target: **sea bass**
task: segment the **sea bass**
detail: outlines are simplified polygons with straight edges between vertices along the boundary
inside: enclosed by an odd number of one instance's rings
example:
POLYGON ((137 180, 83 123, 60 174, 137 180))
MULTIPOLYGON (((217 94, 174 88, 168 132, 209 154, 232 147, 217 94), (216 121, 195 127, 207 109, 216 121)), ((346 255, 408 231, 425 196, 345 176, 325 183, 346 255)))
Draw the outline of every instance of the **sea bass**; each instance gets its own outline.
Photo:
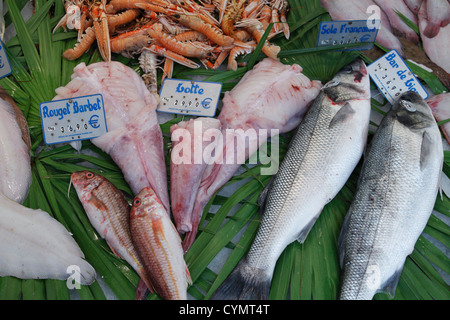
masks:
POLYGON ((120 168, 134 195, 138 193, 144 187, 149 186, 153 188, 167 210, 170 210, 163 142, 162 134, 156 114, 157 98, 149 92, 140 76, 132 69, 119 62, 112 61, 95 63, 87 66, 83 63, 76 66, 71 80, 65 87, 61 87, 56 90, 57 95, 54 100, 69 98, 94 94, 102 94, 104 102, 108 133, 90 141, 108 154, 120 168))
POLYGON ((11 97, 4 89, 0 87, 0 181, 0 192, 12 200, 22 204, 28 194, 32 179, 31 169, 30 154, 31 145, 27 122, 23 114, 11 97))
POLYGON ((187 287, 191 282, 190 274, 186 265, 180 237, 168 214, 152 189, 147 187, 139 192, 135 197, 130 211, 131 231, 133 241, 144 265, 148 279, 150 279, 150 290, 159 294, 163 299, 170 300, 187 300, 187 287))
MULTIPOLYGON (((200 187, 196 190, 190 191, 190 196, 195 198, 194 207, 191 214, 192 220, 192 229, 186 235, 183 241, 183 249, 187 251, 194 241, 197 231, 199 221, 205 206, 217 191, 227 183, 246 160, 256 152, 259 147, 271 137, 291 130, 297 127, 311 103, 318 94, 322 85, 320 81, 311 80, 302 73, 303 69, 298 64, 286 65, 277 60, 265 58, 248 71, 234 88, 224 94, 222 109, 218 117, 221 123, 222 137, 222 148, 214 155, 215 161, 205 169, 203 175, 194 178, 201 180, 200 187)), ((185 188, 180 188, 179 192, 185 192, 185 188)))
POLYGON ((296 240, 303 242, 326 204, 333 199, 343 186, 361 158, 367 139, 370 114, 370 83, 365 64, 359 59, 339 71, 331 81, 324 85, 320 93, 311 106, 297 130, 278 172, 262 194, 267 194, 266 200, 261 203, 262 220, 256 236, 249 251, 218 290, 213 298, 218 299, 267 299, 276 262, 287 245, 296 240))
POLYGON ((425 227, 433 209, 438 191, 443 162, 443 152, 442 141, 439 130, 429 107, 417 93, 407 92, 401 96, 384 117, 373 138, 364 160, 355 196, 344 222, 339 241, 340 257, 342 272, 339 298, 346 300, 370 300, 379 291, 387 291, 393 296, 406 258, 413 250, 416 242, 425 227))
POLYGON ((104 177, 90 171, 80 171, 72 174, 71 181, 84 208, 90 222, 100 235, 105 240, 116 255, 128 262, 146 284, 149 285, 142 263, 132 240, 130 228, 130 207, 123 193, 108 180, 104 177))
POLYGON ((22 279, 51 279, 66 280, 70 275, 75 279, 79 278, 80 284, 87 285, 92 283, 95 279, 95 270, 84 258, 83 253, 71 235, 63 225, 44 211, 39 209, 30 209, 6 197, 0 193, 0 276, 12 276, 22 279))

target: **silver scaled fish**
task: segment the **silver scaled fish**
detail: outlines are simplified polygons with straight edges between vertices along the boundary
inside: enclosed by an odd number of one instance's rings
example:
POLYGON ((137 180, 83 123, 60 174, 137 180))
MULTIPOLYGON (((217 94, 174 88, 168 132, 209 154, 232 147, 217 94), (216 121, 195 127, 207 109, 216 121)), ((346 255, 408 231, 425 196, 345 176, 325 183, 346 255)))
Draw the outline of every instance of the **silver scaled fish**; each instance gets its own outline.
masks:
POLYGON ((390 111, 385 115, 372 140, 364 160, 355 196, 344 222, 339 241, 340 255, 342 272, 339 299, 346 300, 370 300, 378 291, 387 291, 393 296, 407 256, 413 251, 415 243, 424 229, 432 212, 438 191, 443 162, 443 149, 441 135, 430 108, 418 94, 410 91, 401 95, 390 111))

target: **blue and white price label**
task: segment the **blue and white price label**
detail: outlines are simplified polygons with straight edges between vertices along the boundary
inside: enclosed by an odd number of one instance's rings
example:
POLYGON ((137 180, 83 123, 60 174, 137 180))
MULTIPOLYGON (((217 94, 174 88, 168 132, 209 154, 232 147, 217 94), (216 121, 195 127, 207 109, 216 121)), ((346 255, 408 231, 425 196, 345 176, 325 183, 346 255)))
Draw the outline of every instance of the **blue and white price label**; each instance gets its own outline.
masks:
POLYGON ((95 138, 107 132, 107 128, 103 98, 100 93, 95 95, 83 96, 66 99, 44 102, 39 105, 44 139, 46 144, 52 144, 66 142, 70 142, 95 138))
POLYGON ((160 91, 160 102, 157 108, 157 111, 162 112, 196 116, 213 117, 215 114, 219 100, 222 87, 221 83, 214 82, 196 81, 176 79, 165 79, 160 91))
POLYGON ((357 47, 348 49, 341 49, 342 51, 347 50, 369 50, 373 48, 376 37, 381 24, 381 20, 352 20, 348 21, 325 21, 320 24, 319 35, 317 45, 318 47, 360 43, 362 45, 357 47))
POLYGON ((4 47, 3 42, 0 41, 0 78, 6 77, 12 73, 12 69, 10 64, 4 47))
POLYGON ((396 50, 391 50, 377 60, 370 64, 367 68, 371 78, 381 92, 392 105, 402 93, 409 91, 414 91, 421 95, 425 99, 427 99, 429 95, 420 82, 416 77, 396 50))

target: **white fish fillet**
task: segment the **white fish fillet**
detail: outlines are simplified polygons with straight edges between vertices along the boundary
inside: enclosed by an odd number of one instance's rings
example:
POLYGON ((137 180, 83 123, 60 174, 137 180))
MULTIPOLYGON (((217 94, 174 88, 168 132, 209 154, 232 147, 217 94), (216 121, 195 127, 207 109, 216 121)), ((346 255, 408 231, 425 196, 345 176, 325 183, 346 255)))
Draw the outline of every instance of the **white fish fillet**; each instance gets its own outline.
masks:
POLYGON ((200 184, 200 180, 206 168, 213 160, 212 155, 207 153, 207 149, 215 148, 214 144, 218 142, 215 139, 214 132, 221 130, 221 124, 219 120, 214 118, 199 117, 188 121, 183 121, 171 127, 172 144, 171 161, 170 167, 171 169, 170 177, 171 185, 171 204, 172 214, 177 228, 180 233, 187 232, 192 230, 192 220, 191 213, 193 209, 195 198, 188 192, 184 192, 180 190, 180 185, 185 190, 197 190, 200 184), (216 129, 216 131, 209 129, 216 129))
POLYGON ((104 101, 108 133, 91 140, 94 144, 110 155, 122 171, 134 194, 136 194, 145 187, 150 186, 154 190, 165 207, 169 212, 169 200, 162 134, 158 122, 156 112, 157 98, 149 92, 143 81, 135 71, 121 63, 112 61, 96 63, 86 66, 83 62, 74 68, 72 79, 65 87, 61 87, 56 90, 57 95, 54 100, 101 93, 104 101))
POLYGON ((448 45, 450 42, 450 23, 444 27, 438 28, 438 32, 434 37, 430 38, 425 35, 425 31, 426 31, 429 25, 428 15, 427 10, 427 6, 422 5, 418 15, 419 23, 419 30, 420 32, 424 50, 427 55, 430 59, 432 61, 443 69, 448 73, 450 73, 450 60, 446 52, 448 49, 448 45))
POLYGON ((23 133, 17 121, 13 106, 6 100, 0 98, 0 192, 10 199, 22 204, 28 194, 32 179, 31 174, 31 168, 29 148, 23 138, 23 133))
POLYGON ((184 249, 187 250, 195 239, 198 223, 205 205, 211 198, 234 174, 246 159, 254 153, 268 137, 259 136, 255 142, 252 136, 248 135, 249 139, 247 143, 237 136, 240 128, 244 133, 253 130, 266 129, 269 136, 276 134, 273 130, 277 129, 279 133, 289 132, 299 124, 309 105, 319 93, 322 84, 318 81, 312 81, 302 73, 302 68, 298 65, 285 65, 274 59, 266 58, 260 62, 250 71, 245 74, 240 81, 230 92, 226 92, 223 101, 223 107, 218 118, 222 124, 222 134, 224 141, 223 145, 222 156, 217 156, 218 162, 207 167, 201 179, 201 185, 197 192, 193 191, 190 196, 197 196, 192 214, 192 231, 187 234, 183 243, 184 249), (235 130, 232 137, 236 137, 236 143, 231 139, 227 139, 227 133, 229 129, 235 130), (240 160, 237 156, 246 155, 240 160))
POLYGON ((406 38, 415 43, 418 43, 419 39, 417 33, 408 26, 400 17, 396 12, 397 10, 417 25, 417 19, 416 15, 412 13, 407 5, 401 0, 374 0, 375 3, 379 5, 386 14, 387 15, 392 28, 396 30, 402 34, 406 36, 406 38))
MULTIPOLYGON (((444 121, 450 119, 450 93, 441 93, 443 94, 436 95, 426 100, 427 104, 429 105, 436 120, 438 122, 444 121)), ((446 122, 440 126, 440 129, 443 133, 448 143, 450 143, 450 122, 446 122)))
POLYGON ((77 277, 72 271, 80 269, 80 284, 91 284, 95 278, 95 269, 84 259, 84 255, 77 244, 62 224, 53 218, 45 211, 27 208, 11 200, 0 194, 0 276, 12 276, 23 279, 55 279, 64 280, 71 276, 77 277), (76 269, 68 269, 71 265, 76 269))

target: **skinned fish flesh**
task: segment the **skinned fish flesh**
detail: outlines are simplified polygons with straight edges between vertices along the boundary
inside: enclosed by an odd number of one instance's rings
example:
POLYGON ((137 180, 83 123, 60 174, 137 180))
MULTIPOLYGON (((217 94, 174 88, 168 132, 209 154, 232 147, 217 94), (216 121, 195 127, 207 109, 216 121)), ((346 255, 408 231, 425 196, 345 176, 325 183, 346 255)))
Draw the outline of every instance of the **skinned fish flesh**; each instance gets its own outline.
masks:
MULTIPOLYGON (((320 0, 321 6, 327 10, 333 20, 366 20, 371 16, 373 11, 368 9, 372 6, 378 6, 375 2, 371 0, 320 0)), ((391 49, 395 49, 400 55, 404 56, 403 47, 399 39, 394 34, 389 19, 384 11, 380 8, 380 12, 381 26, 377 33, 376 42, 385 47, 391 49)))
MULTIPOLYGON (((239 168, 270 136, 290 131, 299 124, 308 107, 317 95, 322 85, 319 81, 312 81, 301 73, 303 69, 298 65, 287 66, 274 59, 265 58, 250 71, 246 73, 235 87, 224 95, 222 109, 218 117, 221 123, 223 143, 218 145, 224 146, 215 155, 215 162, 207 166, 202 176, 192 177, 201 181, 199 189, 191 192, 189 197, 195 197, 194 207, 192 213, 184 213, 192 217, 192 230, 188 231, 183 241, 183 247, 186 252, 195 240, 199 221, 205 206, 212 197, 234 174, 239 168), (247 135, 248 139, 241 139, 247 133, 256 133, 247 135), (267 135, 258 134, 266 130, 267 135)), ((182 188, 179 192, 185 192, 182 188)))
POLYGON ((432 38, 439 34, 441 28, 445 28, 450 22, 450 3, 446 0, 424 0, 421 8, 423 12, 426 12, 425 15, 427 22, 426 26, 423 30, 422 33, 426 38, 432 38))
POLYGON ((187 300, 187 287, 191 282, 189 271, 184 260, 184 256, 181 244, 181 239, 167 212, 151 188, 147 187, 140 191, 135 197, 130 211, 131 233, 134 242, 147 274, 147 278, 150 279, 150 290, 159 294, 163 299, 170 300, 187 300))
POLYGON ((12 200, 22 204, 26 198, 32 181, 30 154, 31 145, 27 122, 24 116, 9 94, 4 89, 0 87, 0 181, 0 192, 12 200))
POLYGON ((373 138, 364 160, 355 196, 344 222, 339 241, 341 269, 342 271, 339 298, 345 300, 370 300, 378 291, 388 291, 393 297, 406 258, 413 250, 416 242, 425 227, 432 212, 438 191, 443 161, 443 152, 442 141, 439 130, 429 107, 417 93, 407 92, 401 96, 384 117, 373 138))
POLYGON ((208 130, 212 129, 221 130, 221 124, 219 120, 214 118, 199 117, 188 121, 183 121, 171 127, 172 147, 170 168, 171 168, 170 180, 171 198, 171 208, 176 227, 180 233, 188 232, 192 230, 192 218, 191 214, 194 206, 195 197, 190 196, 186 190, 198 190, 200 183, 200 179, 208 165, 212 163, 212 155, 204 152, 207 148, 214 148, 214 130, 210 134, 208 130), (180 185, 184 191, 180 192, 180 185))
POLYGON ((367 141, 370 113, 370 81, 365 64, 358 59, 338 72, 332 80, 324 85, 320 93, 311 106, 297 130, 278 172, 262 194, 267 199, 261 202, 262 220, 256 236, 248 252, 213 296, 214 299, 267 299, 276 262, 286 246, 296 240, 303 242, 326 204, 331 201, 344 185, 360 160, 367 141))
POLYGON ((422 4, 423 0, 404 0, 405 4, 407 5, 411 12, 412 12, 417 15, 419 11, 422 4))
POLYGON ((130 207, 123 193, 104 177, 90 171, 80 171, 72 174, 71 181, 85 210, 90 222, 104 240, 105 239, 112 250, 117 256, 127 261, 130 265, 138 274, 147 286, 151 285, 146 278, 146 274, 142 263, 132 240, 130 228, 130 207))
MULTIPOLYGON (((450 93, 442 93, 431 97, 426 100, 427 103, 431 109, 434 116, 437 122, 445 121, 450 119, 450 93)), ((450 144, 450 122, 446 122, 440 126, 440 128, 445 137, 446 141, 450 144)))
POLYGON ((156 115, 157 98, 149 92, 143 81, 135 71, 119 62, 112 61, 95 63, 88 66, 82 63, 75 67, 72 79, 65 87, 61 87, 56 90, 57 95, 54 100, 101 93, 103 97, 108 131, 105 135, 90 140, 98 147, 109 154, 122 171, 125 179, 130 186, 134 195, 147 185, 152 187, 168 211, 170 210, 162 133, 156 115))
MULTIPOLYGON (((436 35, 431 38, 426 35, 426 31, 430 29, 431 22, 429 21, 428 12, 428 6, 425 6, 425 1, 420 10, 418 15, 419 23, 419 30, 420 32, 424 50, 430 60, 442 68, 445 72, 450 73, 450 60, 445 53, 447 49, 447 44, 450 43, 450 24, 448 24, 444 27, 438 27, 436 35)), ((448 10, 450 16, 450 4, 448 4, 448 10)), ((433 28, 434 31, 434 25, 433 28)))
POLYGON ((381 7, 388 17, 391 27, 411 41, 416 44, 419 42, 419 38, 416 32, 407 25, 399 16, 396 11, 400 12, 415 24, 417 25, 417 17, 414 13, 410 11, 409 7, 405 4, 403 0, 374 0, 375 3, 381 7))
POLYGON ((78 278, 80 284, 87 285, 92 283, 95 279, 95 270, 84 258, 84 254, 70 234, 59 221, 53 218, 46 212, 39 209, 31 209, 11 200, 0 193, 0 276, 12 276, 22 279, 52 279, 65 280, 72 275, 74 280, 78 278), (73 274, 77 269, 80 273, 73 274))

